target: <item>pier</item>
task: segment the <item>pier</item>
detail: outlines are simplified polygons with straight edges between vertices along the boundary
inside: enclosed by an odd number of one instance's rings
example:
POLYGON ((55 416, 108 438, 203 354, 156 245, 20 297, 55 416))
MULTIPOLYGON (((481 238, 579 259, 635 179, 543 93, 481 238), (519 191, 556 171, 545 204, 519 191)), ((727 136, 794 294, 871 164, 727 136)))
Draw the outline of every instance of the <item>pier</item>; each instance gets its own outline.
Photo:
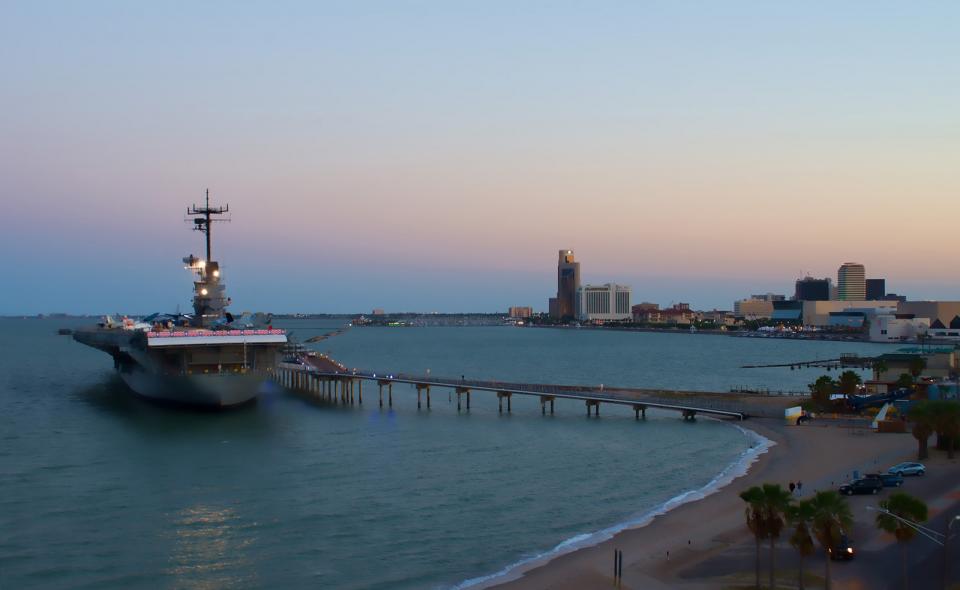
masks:
POLYGON ((493 394, 497 400, 499 413, 512 413, 512 396, 517 395, 539 398, 542 415, 555 413, 555 401, 559 399, 576 400, 584 403, 587 416, 599 417, 601 405, 608 404, 631 407, 638 421, 645 417, 648 408, 676 411, 686 420, 695 420, 698 415, 737 420, 743 420, 752 416, 782 418, 784 406, 796 403, 770 398, 759 400, 727 393, 696 392, 633 388, 610 388, 585 386, 505 382, 350 370, 325 357, 305 356, 295 362, 280 363, 274 375, 275 380, 285 387, 318 399, 350 405, 363 403, 363 382, 377 386, 377 401, 380 407, 393 405, 393 385, 407 385, 416 391, 418 410, 431 408, 431 391, 439 388, 451 390, 456 394, 457 411, 470 411, 471 394, 477 392, 493 394))
POLYGON ((878 359, 875 357, 862 357, 854 353, 844 353, 838 358, 820 359, 787 363, 744 365, 740 368, 785 368, 789 367, 791 370, 807 368, 840 369, 848 368, 867 369, 873 368, 878 359))

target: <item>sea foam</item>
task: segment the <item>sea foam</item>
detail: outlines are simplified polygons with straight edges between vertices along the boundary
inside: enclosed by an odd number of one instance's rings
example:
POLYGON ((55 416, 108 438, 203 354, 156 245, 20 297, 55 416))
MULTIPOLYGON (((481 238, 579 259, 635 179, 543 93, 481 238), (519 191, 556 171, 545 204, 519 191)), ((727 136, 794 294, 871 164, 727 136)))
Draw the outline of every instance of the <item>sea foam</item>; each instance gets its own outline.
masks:
POLYGON ((621 531, 643 527, 650 523, 653 519, 687 503, 700 500, 720 490, 748 472, 751 465, 763 454, 777 443, 751 430, 734 425, 750 442, 750 446, 738 455, 738 457, 705 485, 697 489, 685 491, 643 512, 611 526, 592 533, 581 533, 563 541, 548 551, 512 563, 494 573, 465 580, 453 586, 451 590, 479 590, 520 578, 526 572, 565 554, 606 541, 621 531))

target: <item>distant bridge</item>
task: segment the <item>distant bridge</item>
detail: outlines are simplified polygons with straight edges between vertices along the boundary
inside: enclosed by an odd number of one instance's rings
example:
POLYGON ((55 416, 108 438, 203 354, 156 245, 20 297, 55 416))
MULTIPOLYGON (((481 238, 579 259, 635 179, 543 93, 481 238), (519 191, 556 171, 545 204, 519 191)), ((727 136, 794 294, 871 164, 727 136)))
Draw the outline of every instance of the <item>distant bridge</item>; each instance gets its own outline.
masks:
POLYGON ((471 407, 471 393, 479 391, 496 394, 500 411, 512 412, 512 396, 517 395, 539 397, 542 413, 554 413, 554 402, 558 399, 583 400, 588 415, 599 415, 601 404, 613 404, 632 407, 638 419, 645 416, 648 408, 679 411, 684 419, 691 420, 700 414, 730 419, 743 420, 752 416, 783 417, 783 408, 754 402, 742 396, 712 393, 633 389, 562 385, 518 383, 376 372, 350 370, 325 357, 304 356, 294 361, 280 363, 274 377, 284 387, 322 399, 346 404, 363 403, 363 382, 374 382, 378 385, 378 404, 383 407, 386 393, 386 404, 393 406, 393 384, 408 384, 416 389, 418 409, 425 403, 429 410, 431 403, 431 389, 438 388, 453 389, 457 396, 457 411, 471 407))

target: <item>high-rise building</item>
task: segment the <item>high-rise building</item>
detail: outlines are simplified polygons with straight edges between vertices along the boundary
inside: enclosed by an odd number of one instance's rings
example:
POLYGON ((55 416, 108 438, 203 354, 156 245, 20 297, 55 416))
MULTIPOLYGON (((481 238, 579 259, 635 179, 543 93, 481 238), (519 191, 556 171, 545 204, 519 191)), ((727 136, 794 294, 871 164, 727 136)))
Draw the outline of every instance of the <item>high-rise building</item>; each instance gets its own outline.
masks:
POLYGON ((830 278, 818 279, 808 276, 796 281, 795 286, 795 294, 794 299, 798 301, 827 301, 831 299, 831 284, 832 282, 830 278))
POLYGON ((558 281, 555 313, 554 318, 564 320, 574 319, 576 315, 577 293, 580 286, 580 264, 575 261, 573 250, 560 250, 558 260, 558 281))
POLYGON ((838 296, 839 300, 848 301, 864 301, 866 297, 865 268, 862 264, 850 262, 842 264, 838 271, 838 296))
POLYGON ((586 285, 579 288, 576 309, 577 318, 583 321, 600 320, 598 321, 625 320, 631 318, 631 287, 610 283, 602 285, 586 285))
POLYGON ((865 286, 866 300, 881 300, 885 297, 886 293, 885 279, 881 278, 873 278, 871 279, 866 279, 865 286))

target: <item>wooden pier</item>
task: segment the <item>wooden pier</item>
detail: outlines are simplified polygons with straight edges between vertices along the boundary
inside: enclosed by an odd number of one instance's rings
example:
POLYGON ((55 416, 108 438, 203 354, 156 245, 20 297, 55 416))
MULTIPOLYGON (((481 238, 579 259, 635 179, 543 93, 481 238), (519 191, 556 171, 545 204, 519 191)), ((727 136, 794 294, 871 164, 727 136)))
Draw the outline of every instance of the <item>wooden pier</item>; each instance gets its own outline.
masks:
POLYGON ((613 388, 561 385, 513 383, 500 382, 349 370, 323 357, 306 356, 296 362, 279 363, 274 379, 285 387, 323 400, 350 405, 363 403, 363 382, 369 382, 377 384, 379 406, 383 408, 385 399, 388 407, 393 406, 393 384, 407 384, 416 390, 418 409, 431 409, 431 391, 440 388, 454 390, 457 398, 457 412, 471 409, 471 392, 488 392, 496 395, 499 413, 512 413, 512 396, 517 395, 539 397, 542 415, 546 415, 548 404, 551 416, 555 411, 555 400, 560 399, 578 400, 584 402, 588 416, 599 416, 601 404, 629 406, 633 409, 637 420, 646 418, 646 409, 653 408, 679 412, 685 420, 694 420, 698 414, 730 419, 741 420, 754 416, 783 418, 783 404, 765 403, 730 394, 674 391, 632 388, 613 388))

